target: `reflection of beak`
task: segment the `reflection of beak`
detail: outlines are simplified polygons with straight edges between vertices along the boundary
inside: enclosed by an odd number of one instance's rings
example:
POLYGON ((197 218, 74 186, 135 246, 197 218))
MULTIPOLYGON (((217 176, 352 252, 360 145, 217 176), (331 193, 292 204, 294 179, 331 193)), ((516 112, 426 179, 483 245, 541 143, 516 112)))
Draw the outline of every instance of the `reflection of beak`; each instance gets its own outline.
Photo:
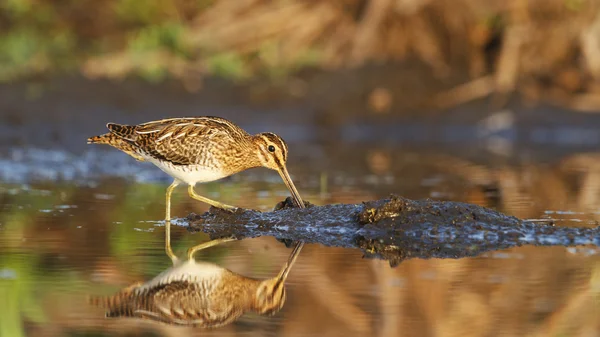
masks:
POLYGON ((294 248, 290 256, 289 257, 287 262, 282 269, 276 279, 280 282, 284 283, 291 269, 297 258, 303 247, 304 243, 302 242, 298 242, 294 248))
MULTIPOLYGON (((280 272, 277 278, 278 282, 284 283, 291 269, 302 249, 304 245, 304 242, 298 242, 295 246, 286 263, 280 272)), ((287 171, 285 165, 281 165, 280 169, 278 171, 287 187, 289 189, 296 204, 300 208, 305 208, 305 205, 287 171)))
POLYGON ((295 202, 299 208, 305 208, 304 203, 295 187, 295 186, 290 177, 285 166, 286 165, 282 165, 278 171, 287 187, 290 191, 295 202))

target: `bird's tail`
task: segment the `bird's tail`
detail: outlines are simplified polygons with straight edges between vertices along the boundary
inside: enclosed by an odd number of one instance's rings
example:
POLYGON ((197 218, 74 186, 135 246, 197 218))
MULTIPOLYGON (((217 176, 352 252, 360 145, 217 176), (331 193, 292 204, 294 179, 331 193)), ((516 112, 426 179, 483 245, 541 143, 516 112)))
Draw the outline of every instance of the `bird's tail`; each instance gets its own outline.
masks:
POLYGON ((93 306, 102 308, 106 310, 106 317, 111 317, 132 316, 134 311, 131 304, 128 294, 121 292, 111 296, 88 296, 88 303, 93 306))
POLYGON ((110 133, 107 133, 102 135, 90 137, 87 139, 87 143, 90 144, 105 144, 112 145, 113 142, 114 144, 114 138, 116 138, 115 136, 110 133))
POLYGON ((88 143, 94 143, 114 145, 120 140, 135 142, 136 138, 135 126, 125 125, 113 123, 107 123, 106 126, 111 132, 101 135, 88 138, 88 143))
POLYGON ((130 316, 134 315, 136 307, 139 303, 138 295, 136 295, 135 289, 139 286, 139 282, 126 288, 111 296, 98 296, 90 295, 87 299, 89 305, 102 308, 106 310, 106 317, 111 317, 130 316))
POLYGON ((139 161, 144 161, 144 158, 136 150, 136 146, 129 141, 125 139, 114 133, 107 133, 105 134, 91 137, 87 139, 87 144, 106 144, 114 147, 126 153, 134 158, 139 161))

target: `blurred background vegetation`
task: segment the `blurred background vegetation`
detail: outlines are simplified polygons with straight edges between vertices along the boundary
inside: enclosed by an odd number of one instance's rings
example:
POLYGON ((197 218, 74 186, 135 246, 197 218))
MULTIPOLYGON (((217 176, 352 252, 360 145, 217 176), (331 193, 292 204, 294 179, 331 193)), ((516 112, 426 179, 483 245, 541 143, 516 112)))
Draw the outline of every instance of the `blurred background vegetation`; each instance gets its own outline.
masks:
POLYGON ((43 0, 3 0, 0 5, 0 82, 52 74, 79 73, 89 78, 121 79, 135 75, 155 83, 170 78, 181 80, 190 91, 200 90, 202 78, 209 76, 238 80, 253 78, 273 79, 307 70, 338 70, 377 64, 417 62, 431 71, 425 75, 448 84, 450 91, 441 92, 436 102, 442 106, 454 105, 495 93, 502 95, 516 91, 531 99, 550 98, 577 110, 594 110, 600 106, 600 0, 331 0, 319 1, 297 0, 248 0, 236 1, 214 0, 180 0, 170 1, 148 0, 67 0, 58 2, 43 0))
MULTIPOLYGON (((62 178, 61 161, 70 161, 82 171, 115 163, 107 156, 73 157, 52 151, 96 151, 85 147, 85 138, 103 131, 107 120, 130 122, 209 112, 284 134, 294 148, 290 169, 304 198, 317 204, 354 203, 388 196, 392 192, 411 198, 432 198, 475 203, 523 218, 553 217, 559 225, 597 226, 600 219, 600 165, 596 120, 560 115, 543 108, 534 117, 495 109, 515 94, 526 102, 551 102, 573 111, 600 112, 600 0, 94 0, 1 0, 0 7, 0 144, 7 172, 51 168, 49 176, 62 178), (495 98, 493 108, 458 109, 435 122, 448 128, 426 128, 417 124, 388 122, 365 128, 365 109, 376 123, 384 112, 422 114, 421 102, 444 108, 483 98, 495 98), (264 90, 258 83, 298 97, 304 93, 304 101, 290 109, 262 109, 267 105, 278 105, 280 97, 264 90), (19 160, 23 152, 7 155, 12 146, 51 148, 51 152, 32 152, 40 161, 19 160), (252 88, 247 96, 229 86, 208 85, 207 78, 252 88), (527 133, 531 119, 543 127, 527 133), (152 84, 179 83, 195 97, 177 87, 152 84), (488 112, 496 113, 491 120, 479 120, 488 112), (482 133, 461 143, 461 136, 482 133), (492 138, 499 129, 509 136, 492 138), (242 100, 259 102, 256 109, 242 100)), ((219 330, 213 334, 273 335, 274 326, 288 334, 411 336, 490 336, 494 335, 587 336, 598 333, 600 259, 596 247, 575 249, 524 247, 467 260, 410 260, 391 270, 386 262, 367 260, 358 252, 312 245, 306 248, 290 277, 290 296, 284 312, 272 319, 253 319, 219 330)), ((69 183, 68 171, 63 182, 15 186, 0 182, 0 298, 6 306, 0 310, 0 336, 123 335, 206 335, 206 331, 145 325, 135 320, 108 324, 103 315, 83 302, 84 294, 111 293, 123 286, 155 276, 169 265, 163 246, 164 183, 132 183, 113 177, 93 188, 69 183)), ((249 276, 268 277, 276 273, 290 251, 272 238, 256 238, 209 250, 200 257, 249 276)), ((276 174, 271 185, 264 186, 265 179, 232 180, 199 186, 200 192, 242 207, 267 209, 288 194, 276 174)), ((182 216, 207 209, 181 191, 173 198, 173 213, 182 216)), ((185 228, 173 226, 173 243, 178 253, 208 237, 188 234, 185 228)))

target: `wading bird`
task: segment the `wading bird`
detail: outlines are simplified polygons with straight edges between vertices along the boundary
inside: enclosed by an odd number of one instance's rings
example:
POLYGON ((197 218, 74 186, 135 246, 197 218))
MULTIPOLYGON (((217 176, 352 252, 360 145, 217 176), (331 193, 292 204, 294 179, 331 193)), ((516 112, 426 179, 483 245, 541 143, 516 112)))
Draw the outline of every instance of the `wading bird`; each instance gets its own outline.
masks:
POLYGON ((229 324, 248 311, 253 311, 263 315, 275 315, 283 306, 286 299, 285 281, 302 247, 303 243, 298 243, 277 276, 266 280, 259 280, 243 276, 211 263, 194 261, 193 255, 196 251, 235 239, 224 238, 215 240, 196 246, 188 251, 188 260, 181 262, 174 261, 174 265, 146 283, 134 284, 111 296, 90 298, 90 304, 101 306, 106 309, 106 317, 136 317, 176 325, 188 325, 212 328, 229 324))
POLYGON ((165 217, 166 237, 165 249, 167 254, 173 261, 177 259, 170 246, 170 206, 171 194, 177 185, 184 183, 188 185, 188 193, 192 198, 222 209, 232 210, 236 208, 199 195, 194 190, 194 186, 198 183, 214 181, 254 167, 264 167, 278 171, 297 205, 302 208, 304 204, 289 175, 286 166, 288 148, 283 139, 274 133, 267 132, 251 135, 231 122, 219 117, 191 117, 166 119, 135 125, 123 125, 108 123, 107 127, 110 132, 102 135, 88 138, 88 143, 108 144, 126 153, 140 161, 149 161, 174 178, 173 183, 166 190, 166 213, 165 217))

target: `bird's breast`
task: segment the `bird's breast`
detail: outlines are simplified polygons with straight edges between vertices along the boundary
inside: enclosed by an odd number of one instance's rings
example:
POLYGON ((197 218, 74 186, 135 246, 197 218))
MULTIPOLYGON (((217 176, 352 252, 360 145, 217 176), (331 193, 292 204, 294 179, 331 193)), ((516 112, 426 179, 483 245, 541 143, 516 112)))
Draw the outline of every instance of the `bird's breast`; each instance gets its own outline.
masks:
POLYGON ((140 287, 140 289, 147 289, 172 282, 177 281, 182 281, 196 283, 200 283, 204 280, 210 281, 213 286, 216 286, 224 271, 224 269, 214 264, 201 262, 189 261, 184 261, 164 271, 160 274, 140 287))
POLYGON ((157 159, 150 159, 156 166, 172 177, 190 185, 218 180, 227 176, 230 175, 227 171, 217 167, 209 167, 205 165, 198 164, 190 165, 175 165, 169 162, 156 160, 157 159))

